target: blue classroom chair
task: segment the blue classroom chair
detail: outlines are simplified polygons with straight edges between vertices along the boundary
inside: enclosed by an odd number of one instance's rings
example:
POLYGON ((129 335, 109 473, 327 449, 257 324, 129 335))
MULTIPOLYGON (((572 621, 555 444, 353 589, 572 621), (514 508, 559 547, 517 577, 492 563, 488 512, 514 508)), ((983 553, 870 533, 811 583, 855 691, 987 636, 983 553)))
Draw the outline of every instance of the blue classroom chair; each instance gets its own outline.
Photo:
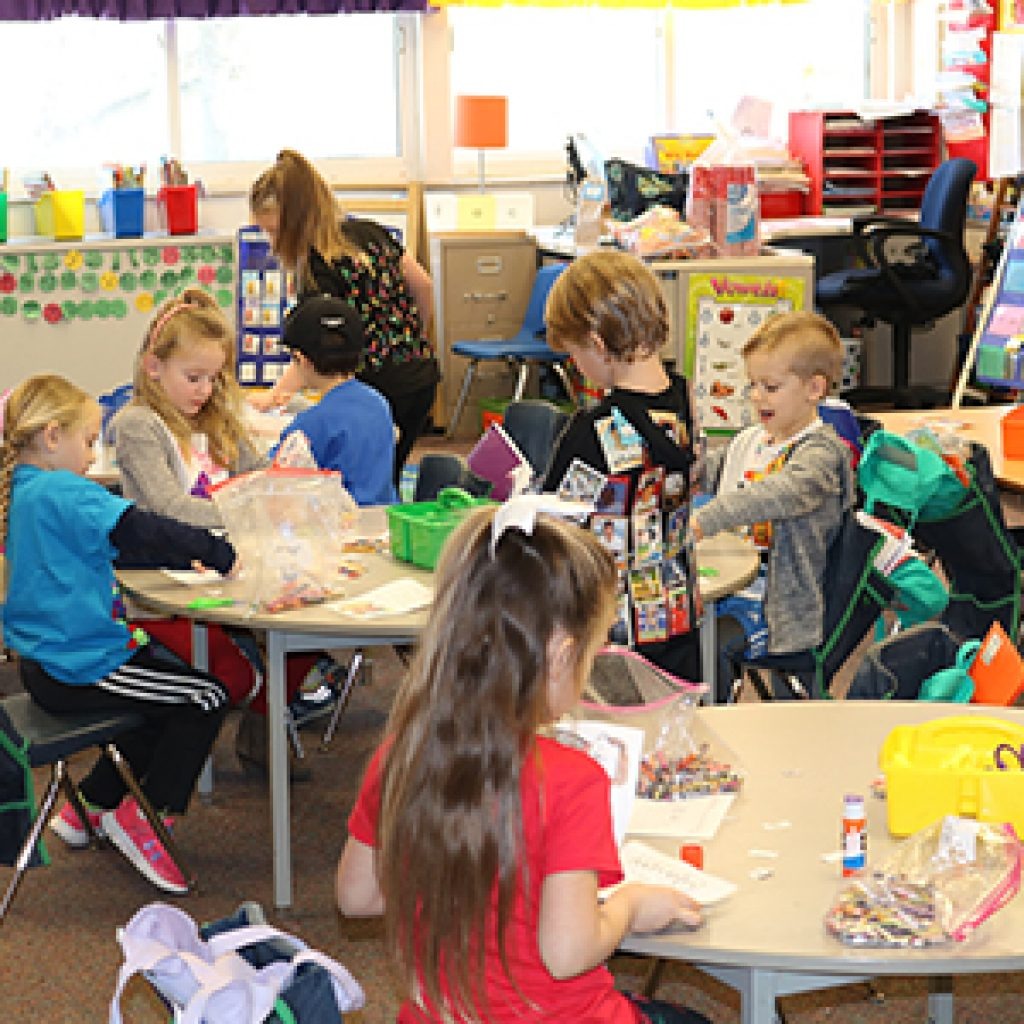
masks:
POLYGON ((448 426, 447 437, 455 435, 478 366, 481 361, 502 360, 517 368, 517 378, 512 401, 520 401, 525 388, 531 363, 550 365, 558 374, 569 398, 573 396, 572 386, 564 365, 568 357, 565 353, 556 352, 549 347, 545 339, 546 329, 544 314, 548 294, 557 277, 567 266, 563 263, 555 263, 539 267, 533 284, 522 326, 516 333, 507 339, 458 341, 450 347, 452 352, 469 360, 462 382, 458 398, 448 426))

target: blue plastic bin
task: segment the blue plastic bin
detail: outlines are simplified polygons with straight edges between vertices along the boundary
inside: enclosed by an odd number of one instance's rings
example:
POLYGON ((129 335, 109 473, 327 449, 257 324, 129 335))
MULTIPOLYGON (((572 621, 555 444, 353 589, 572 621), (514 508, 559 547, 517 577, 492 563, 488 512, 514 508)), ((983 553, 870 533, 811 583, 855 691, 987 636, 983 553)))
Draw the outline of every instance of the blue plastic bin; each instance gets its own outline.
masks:
POLYGON ((144 189, 140 188, 107 189, 101 196, 98 204, 102 229, 117 238, 142 237, 144 229, 145 199, 144 189))

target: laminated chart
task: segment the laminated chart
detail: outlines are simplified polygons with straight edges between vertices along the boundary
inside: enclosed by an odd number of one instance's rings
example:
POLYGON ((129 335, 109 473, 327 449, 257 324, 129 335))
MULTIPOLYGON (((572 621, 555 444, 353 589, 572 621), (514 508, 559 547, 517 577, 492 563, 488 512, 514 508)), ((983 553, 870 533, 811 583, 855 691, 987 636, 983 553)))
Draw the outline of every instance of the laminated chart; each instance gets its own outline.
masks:
POLYGON ((698 418, 702 428, 710 434, 732 434, 753 421, 747 398, 749 390, 741 351, 751 334, 772 315, 805 307, 804 280, 794 276, 757 273, 723 273, 692 273, 689 278, 687 320, 687 351, 693 353, 693 379, 698 418))
POLYGON ((1019 389, 1024 387, 1024 224, 1021 219, 1022 207, 1018 206, 1015 220, 1010 230, 994 280, 990 288, 987 303, 979 320, 975 340, 975 376, 979 383, 1019 389))

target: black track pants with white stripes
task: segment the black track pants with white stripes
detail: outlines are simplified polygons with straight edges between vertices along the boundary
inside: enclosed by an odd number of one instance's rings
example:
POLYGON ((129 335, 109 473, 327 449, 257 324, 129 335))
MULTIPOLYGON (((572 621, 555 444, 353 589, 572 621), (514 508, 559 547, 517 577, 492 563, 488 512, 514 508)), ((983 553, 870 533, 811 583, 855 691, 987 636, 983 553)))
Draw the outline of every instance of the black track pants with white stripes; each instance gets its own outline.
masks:
MULTIPOLYGON (((86 710, 131 710, 145 717, 145 724, 118 737, 116 745, 137 778, 145 794, 157 810, 177 814, 184 812, 229 707, 228 695, 216 677, 197 670, 155 641, 141 647, 124 665, 91 685, 72 685, 54 679, 37 663, 25 658, 18 659, 23 687, 40 706, 54 714, 86 710)), ((78 787, 86 802, 108 810, 118 806, 126 791, 118 771, 106 756, 101 756, 78 787)))

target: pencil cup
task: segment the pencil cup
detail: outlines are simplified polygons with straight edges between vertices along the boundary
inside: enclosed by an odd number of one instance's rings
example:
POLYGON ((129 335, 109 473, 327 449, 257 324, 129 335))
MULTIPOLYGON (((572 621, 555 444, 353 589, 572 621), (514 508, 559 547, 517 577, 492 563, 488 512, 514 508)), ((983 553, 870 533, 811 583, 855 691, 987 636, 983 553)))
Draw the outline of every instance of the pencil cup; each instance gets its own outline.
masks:
POLYGON ((84 235, 84 194, 82 190, 43 192, 35 204, 35 221, 37 234, 58 240, 81 240, 84 235))
POLYGON ((157 192, 157 202, 161 227, 170 235, 195 234, 198 229, 197 189, 195 184, 178 186, 164 186, 157 192))
POLYGON ((145 194, 142 188, 107 189, 100 198, 98 205, 102 230, 118 238, 142 237, 144 228, 145 194))

